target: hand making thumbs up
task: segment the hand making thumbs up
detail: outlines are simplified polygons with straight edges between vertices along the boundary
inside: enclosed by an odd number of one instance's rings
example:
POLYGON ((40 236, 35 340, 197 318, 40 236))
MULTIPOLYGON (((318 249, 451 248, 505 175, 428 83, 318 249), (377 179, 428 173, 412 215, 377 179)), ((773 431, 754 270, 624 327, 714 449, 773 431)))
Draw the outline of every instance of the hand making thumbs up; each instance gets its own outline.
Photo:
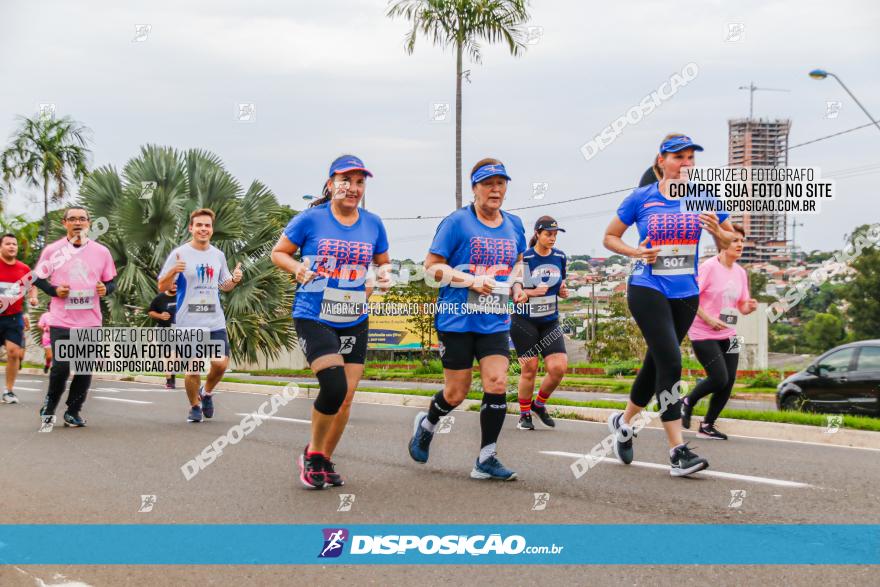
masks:
POLYGON ((241 262, 238 262, 232 273, 232 280, 236 283, 240 282, 243 274, 241 268, 241 262))
POLYGON ((185 271, 186 267, 186 263, 181 258, 179 252, 176 255, 176 262, 173 269, 175 273, 180 273, 185 271))

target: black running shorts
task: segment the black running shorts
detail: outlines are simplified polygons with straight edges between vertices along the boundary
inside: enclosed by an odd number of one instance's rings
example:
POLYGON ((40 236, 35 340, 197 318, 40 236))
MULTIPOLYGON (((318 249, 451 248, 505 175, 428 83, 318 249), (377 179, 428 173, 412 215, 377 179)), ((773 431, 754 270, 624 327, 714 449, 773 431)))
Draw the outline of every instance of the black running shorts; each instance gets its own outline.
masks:
POLYGON ((537 322, 521 315, 513 315, 510 333, 518 358, 536 357, 540 354, 543 358, 556 353, 566 353, 564 338, 558 319, 546 322, 537 322))
POLYGON ((300 346, 310 364, 319 357, 331 354, 340 354, 345 364, 365 364, 369 327, 369 318, 355 325, 341 328, 335 328, 314 320, 296 318, 294 322, 300 346))
POLYGON ((473 367, 474 359, 478 361, 487 356, 494 355, 499 355, 509 358, 509 331, 504 331, 488 334, 483 334, 471 332, 448 332, 439 331, 438 335, 441 360, 444 368, 454 370, 469 369, 473 367))

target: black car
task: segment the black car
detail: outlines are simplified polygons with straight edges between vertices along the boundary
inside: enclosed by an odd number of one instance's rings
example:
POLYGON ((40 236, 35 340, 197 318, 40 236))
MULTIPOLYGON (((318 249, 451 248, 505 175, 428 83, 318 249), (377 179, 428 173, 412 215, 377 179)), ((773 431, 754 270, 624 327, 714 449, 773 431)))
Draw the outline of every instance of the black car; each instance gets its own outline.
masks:
POLYGON ((777 407, 781 410, 795 410, 880 416, 880 340, 869 340, 839 346, 821 355, 813 364, 783 380, 777 388, 776 399, 777 407))

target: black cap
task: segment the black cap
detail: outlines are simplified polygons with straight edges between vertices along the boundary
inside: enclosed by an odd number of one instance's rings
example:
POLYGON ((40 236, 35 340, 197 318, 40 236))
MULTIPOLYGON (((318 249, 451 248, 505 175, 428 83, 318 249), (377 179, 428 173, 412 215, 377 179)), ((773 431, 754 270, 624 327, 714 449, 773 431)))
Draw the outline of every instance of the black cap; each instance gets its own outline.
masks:
POLYGON ((554 230, 564 232, 566 230, 559 227, 557 221, 553 218, 549 216, 541 216, 536 222, 534 228, 535 231, 546 230, 554 230))

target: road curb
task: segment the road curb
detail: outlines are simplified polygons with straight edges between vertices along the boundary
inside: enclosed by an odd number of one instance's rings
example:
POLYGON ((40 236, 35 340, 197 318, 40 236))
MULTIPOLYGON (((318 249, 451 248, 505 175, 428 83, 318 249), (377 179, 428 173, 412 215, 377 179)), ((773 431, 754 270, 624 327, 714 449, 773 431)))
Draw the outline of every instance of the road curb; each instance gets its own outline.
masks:
MULTIPOLYGON (((862 430, 839 429, 836 433, 827 433, 825 428, 795 424, 720 418, 718 422, 720 428, 728 435, 741 437, 814 443, 821 445, 880 450, 880 433, 862 430)), ((355 396, 354 402, 426 408, 430 405, 431 396, 358 391, 355 396)), ((576 406, 551 406, 560 413, 577 415, 578 419, 596 422, 606 422, 609 416, 619 410, 576 406)), ((285 386, 248 383, 221 382, 216 389, 221 391, 270 395, 280 392, 285 386)), ((128 381, 159 384, 164 383, 164 377, 146 376, 129 376, 109 374, 100 374, 96 379, 116 381, 128 381)), ((299 398, 314 398, 317 394, 317 389, 299 387, 299 398)), ((43 375, 41 369, 25 368, 20 370, 20 374, 43 375)), ((460 409, 467 409, 472 405, 480 405, 480 400, 465 400, 460 409)), ((654 419, 647 425, 651 428, 663 428, 659 419, 654 419)), ((688 436, 695 435, 694 430, 685 432, 688 436)))

